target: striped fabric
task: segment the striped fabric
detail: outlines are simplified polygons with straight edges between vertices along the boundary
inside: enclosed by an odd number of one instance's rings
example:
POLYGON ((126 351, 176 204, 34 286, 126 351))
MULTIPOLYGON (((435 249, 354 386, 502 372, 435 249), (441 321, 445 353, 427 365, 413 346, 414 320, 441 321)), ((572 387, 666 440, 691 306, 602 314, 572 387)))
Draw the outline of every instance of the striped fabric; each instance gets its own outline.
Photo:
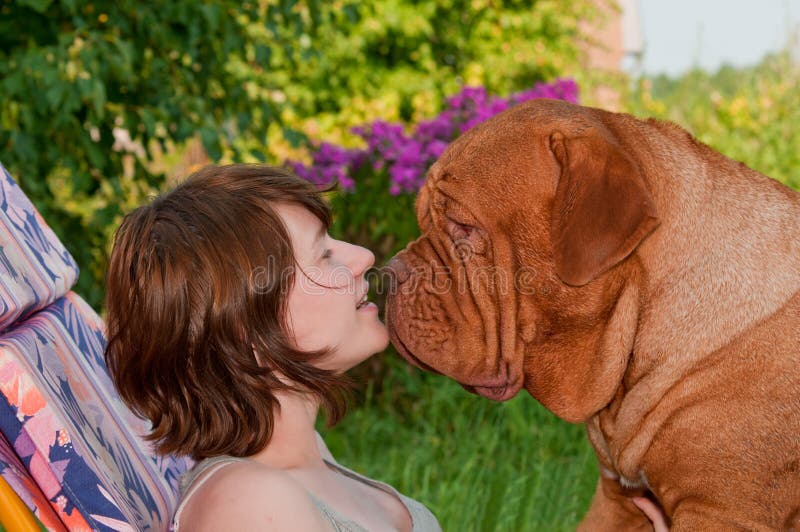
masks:
MULTIPOLYGON (((0 434, 0 474, 3 478, 19 496, 26 505, 46 528, 58 532, 63 532, 67 530, 51 508, 49 502, 17 456, 8 441, 0 434)), ((4 400, 0 396, 0 401, 4 400)))
POLYGON ((77 294, 68 291, 77 278, 77 265, 2 166, 0 165, 0 366, 0 428, 6 446, 0 440, 0 473, 50 530, 98 530, 102 531, 167 530, 176 501, 179 476, 193 464, 189 459, 156 456, 142 437, 149 427, 125 407, 114 390, 103 361, 104 331, 101 319, 77 294))
POLYGON ((73 259, 2 165, 0 163, 0 332, 16 321, 37 310, 45 307, 66 293, 78 278, 78 268, 73 259))
POLYGON ((178 476, 191 465, 188 460, 157 458, 141 437, 147 429, 145 423, 131 414, 114 392, 102 360, 104 341, 101 320, 80 297, 71 292, 0 337, 0 392, 6 397, 8 411, 0 413, 0 429, 5 435, 16 434, 12 444, 17 454, 70 530, 166 530, 175 506, 178 476))

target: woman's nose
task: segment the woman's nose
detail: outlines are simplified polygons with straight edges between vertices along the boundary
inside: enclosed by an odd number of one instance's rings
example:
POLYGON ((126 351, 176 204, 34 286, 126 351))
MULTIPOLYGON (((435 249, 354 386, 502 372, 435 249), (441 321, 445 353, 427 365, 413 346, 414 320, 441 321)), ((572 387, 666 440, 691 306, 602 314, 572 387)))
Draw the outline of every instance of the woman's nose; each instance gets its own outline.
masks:
POLYGON ((353 272, 354 276, 361 276, 370 268, 374 265, 375 261, 374 253, 368 249, 360 246, 354 246, 356 258, 354 262, 353 272))
POLYGON ((374 265, 375 257, 371 251, 363 247, 348 243, 343 243, 345 247, 344 253, 346 253, 347 259, 346 263, 351 271, 354 277, 358 277, 364 274, 368 269, 374 265))

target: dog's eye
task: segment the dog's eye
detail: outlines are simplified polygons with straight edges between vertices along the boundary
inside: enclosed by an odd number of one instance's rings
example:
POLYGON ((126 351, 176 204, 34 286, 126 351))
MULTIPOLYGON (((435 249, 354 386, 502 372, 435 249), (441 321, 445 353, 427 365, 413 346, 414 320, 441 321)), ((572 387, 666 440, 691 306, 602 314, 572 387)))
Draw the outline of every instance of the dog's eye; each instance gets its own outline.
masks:
POLYGON ((454 255, 460 260, 466 261, 471 257, 475 255, 483 255, 486 251, 486 243, 482 237, 481 232, 477 227, 463 223, 450 220, 448 224, 450 236, 452 240, 452 246, 454 255))
POLYGON ((469 238, 475 230, 475 228, 469 225, 457 222, 453 222, 453 229, 452 234, 454 239, 457 240, 469 238))
POLYGON ((451 238, 455 241, 468 238, 473 235, 476 229, 475 227, 466 223, 454 220, 454 219, 448 216, 446 219, 447 232, 451 238))

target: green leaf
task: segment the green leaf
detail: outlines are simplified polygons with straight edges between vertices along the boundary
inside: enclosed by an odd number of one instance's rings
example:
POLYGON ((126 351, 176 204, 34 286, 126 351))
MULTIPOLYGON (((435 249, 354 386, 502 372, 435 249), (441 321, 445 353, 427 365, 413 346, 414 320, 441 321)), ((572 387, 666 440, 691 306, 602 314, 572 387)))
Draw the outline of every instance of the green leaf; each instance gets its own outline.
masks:
POLYGON ((250 149, 249 154, 255 158, 260 162, 262 163, 266 162, 267 158, 266 155, 263 150, 259 149, 250 149))
POLYGON ((206 152, 212 161, 218 161, 222 156, 222 150, 220 140, 220 134, 217 130, 209 128, 202 128, 200 131, 200 136, 206 152))
POLYGON ((51 5, 53 0, 17 0, 17 3, 22 6, 27 6, 31 8, 35 11, 39 13, 44 13, 51 5))
POLYGON ((282 130, 284 138, 294 147, 298 147, 302 145, 307 144, 309 139, 306 134, 301 131, 288 127, 283 127, 282 130))

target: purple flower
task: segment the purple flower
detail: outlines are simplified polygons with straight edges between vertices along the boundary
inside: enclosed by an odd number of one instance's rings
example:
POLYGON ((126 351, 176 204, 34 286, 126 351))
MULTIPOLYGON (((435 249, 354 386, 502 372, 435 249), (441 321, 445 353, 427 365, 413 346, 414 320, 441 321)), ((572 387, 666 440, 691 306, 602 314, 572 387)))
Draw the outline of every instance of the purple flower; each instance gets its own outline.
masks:
POLYGON ((424 121, 419 123, 415 131, 414 135, 422 141, 430 141, 437 140, 449 142, 453 139, 456 128, 454 123, 456 114, 452 111, 442 111, 435 119, 424 121))
POLYGON ((377 120, 369 124, 353 128, 353 132, 364 139, 366 147, 362 149, 348 149, 329 143, 321 143, 312 154, 313 164, 309 167, 295 161, 286 161, 287 166, 299 176, 319 185, 327 185, 336 180, 345 191, 353 191, 356 187, 354 176, 386 171, 389 179, 389 194, 396 195, 406 192, 415 193, 424 181, 427 170, 458 135, 502 112, 511 106, 536 98, 553 98, 578 103, 578 87, 574 80, 565 78, 548 83, 537 83, 529 89, 504 98, 488 96, 485 87, 465 87, 458 93, 446 99, 445 109, 432 119, 420 122, 408 135, 403 125, 377 120))
POLYGON ((399 155, 396 160, 403 165, 412 166, 423 164, 424 160, 422 156, 422 144, 418 141, 409 138, 402 146, 399 146, 399 155))
POLYGON ((339 165, 338 166, 349 164, 350 159, 350 153, 345 149, 330 143, 322 143, 318 151, 313 156, 315 164, 339 165))
POLYGON ((560 99, 574 103, 578 103, 578 85, 571 79, 559 79, 551 84, 539 83, 535 84, 533 88, 527 90, 516 94, 511 97, 515 105, 535 98, 545 98, 560 99))
POLYGON ((351 191, 355 189, 355 183, 354 179, 350 176, 343 172, 338 176, 338 183, 344 190, 351 191))
POLYGON ((389 172, 393 187, 390 187, 390 193, 392 190, 412 192, 415 191, 419 188, 420 174, 420 168, 414 167, 410 167, 399 164, 396 164, 390 168, 389 172))
POLYGON ((354 190, 355 182, 349 174, 355 162, 361 159, 359 150, 349 150, 330 143, 322 143, 312 155, 313 164, 309 167, 297 161, 286 161, 287 166, 297 175, 321 187, 330 185, 336 182, 345 190, 354 190))
POLYGON ((449 143, 439 140, 433 140, 427 144, 425 154, 428 159, 438 159, 447 147, 449 143))
POLYGON ((467 87, 469 86, 463 88, 461 92, 451 97, 447 98, 447 104, 451 109, 458 110, 466 110, 483 105, 487 99, 486 89, 483 87, 467 87))
POLYGON ((405 138, 405 134, 402 125, 396 124, 392 124, 382 121, 375 121, 370 126, 353 128, 353 132, 364 138, 367 142, 369 152, 380 153, 386 156, 391 156, 394 147, 403 142, 405 138))

